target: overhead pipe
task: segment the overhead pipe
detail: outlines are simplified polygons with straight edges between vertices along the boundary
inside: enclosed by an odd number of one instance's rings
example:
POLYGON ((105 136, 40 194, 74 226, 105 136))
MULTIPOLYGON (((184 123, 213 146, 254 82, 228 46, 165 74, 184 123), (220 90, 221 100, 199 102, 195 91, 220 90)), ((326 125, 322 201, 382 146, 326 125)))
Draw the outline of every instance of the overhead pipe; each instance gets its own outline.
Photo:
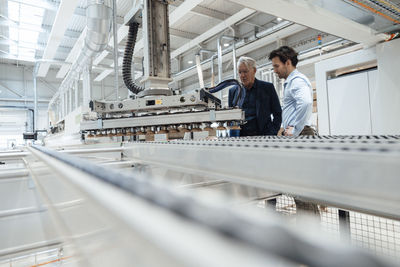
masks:
MULTIPOLYGON (((211 87, 213 87, 215 83, 214 70, 214 59, 216 56, 215 54, 211 56, 211 87)), ((204 61, 203 62, 204 64, 204 61)))
MULTIPOLYGON (((217 47, 218 65, 218 82, 219 84, 222 83, 222 63, 223 65, 222 58, 222 42, 221 44, 222 39, 224 39, 233 40, 234 43, 234 38, 235 37, 222 35, 217 39, 217 47)), ((222 91, 220 91, 219 96, 220 99, 222 99, 222 91)), ((236 52, 235 50, 234 56, 236 56, 236 52)), ((234 70, 235 68, 235 63, 234 65, 234 70)))
POLYGON ((49 105, 50 107, 60 95, 62 91, 66 90, 72 86, 75 80, 79 79, 79 75, 87 64, 91 62, 92 58, 107 48, 111 30, 112 20, 112 0, 87 0, 86 16, 87 22, 87 30, 85 38, 84 46, 77 59, 62 82, 59 89, 51 100, 49 105))
POLYGON ((236 34, 235 29, 231 26, 228 28, 231 29, 233 38, 232 39, 232 54, 233 74, 233 78, 236 79, 237 79, 237 68, 236 51, 236 34))
POLYGON ((116 0, 113 0, 113 35, 114 47, 113 51, 114 61, 114 84, 116 92, 116 100, 119 100, 119 93, 118 74, 118 48, 117 29, 117 5, 116 0))
POLYGON ((221 38, 220 36, 217 40, 217 55, 218 73, 218 83, 221 83, 222 81, 222 51, 221 42, 221 38))
POLYGON ((197 53, 197 55, 198 53, 201 57, 203 53, 206 53, 213 54, 217 51, 213 50, 211 50, 203 48, 200 48, 197 53))

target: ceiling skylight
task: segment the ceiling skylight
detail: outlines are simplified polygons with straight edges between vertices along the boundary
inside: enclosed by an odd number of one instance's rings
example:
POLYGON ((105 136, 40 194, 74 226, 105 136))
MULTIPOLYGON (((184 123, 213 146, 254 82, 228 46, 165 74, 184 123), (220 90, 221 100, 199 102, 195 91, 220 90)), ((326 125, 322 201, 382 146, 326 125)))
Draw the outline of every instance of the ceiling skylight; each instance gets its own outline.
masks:
POLYGON ((12 1, 8 1, 8 18, 15 23, 9 26, 9 39, 16 42, 10 43, 9 48, 9 53, 14 56, 18 58, 28 58, 34 61, 35 57, 35 49, 37 46, 37 42, 43 19, 44 12, 44 8, 35 7, 12 1))

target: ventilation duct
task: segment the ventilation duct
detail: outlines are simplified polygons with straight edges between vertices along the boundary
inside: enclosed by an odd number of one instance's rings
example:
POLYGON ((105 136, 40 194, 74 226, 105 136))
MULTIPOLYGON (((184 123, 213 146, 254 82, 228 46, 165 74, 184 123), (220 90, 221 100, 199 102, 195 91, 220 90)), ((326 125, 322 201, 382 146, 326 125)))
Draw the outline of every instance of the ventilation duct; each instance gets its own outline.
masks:
POLYGON ((84 46, 76 61, 71 67, 69 72, 61 84, 60 88, 49 103, 49 108, 53 103, 59 97, 60 93, 73 86, 74 80, 78 79, 84 68, 90 64, 93 57, 104 50, 107 46, 110 35, 112 23, 112 0, 88 0, 87 3, 86 13, 87 25, 87 29, 84 46))

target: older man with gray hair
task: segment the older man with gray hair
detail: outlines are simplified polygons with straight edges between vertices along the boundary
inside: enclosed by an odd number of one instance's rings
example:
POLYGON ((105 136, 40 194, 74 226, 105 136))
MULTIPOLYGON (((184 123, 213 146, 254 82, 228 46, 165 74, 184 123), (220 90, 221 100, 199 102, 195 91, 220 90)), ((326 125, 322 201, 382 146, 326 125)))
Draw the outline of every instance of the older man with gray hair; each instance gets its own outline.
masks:
POLYGON ((242 127, 240 135, 245 136, 270 135, 277 135, 281 125, 282 120, 281 116, 282 112, 279 100, 273 84, 263 81, 261 81, 255 78, 256 70, 256 61, 249 57, 242 56, 239 59, 237 64, 239 77, 243 87, 239 86, 232 87, 229 91, 228 103, 229 107, 233 107, 237 106, 244 110, 246 123, 242 127))

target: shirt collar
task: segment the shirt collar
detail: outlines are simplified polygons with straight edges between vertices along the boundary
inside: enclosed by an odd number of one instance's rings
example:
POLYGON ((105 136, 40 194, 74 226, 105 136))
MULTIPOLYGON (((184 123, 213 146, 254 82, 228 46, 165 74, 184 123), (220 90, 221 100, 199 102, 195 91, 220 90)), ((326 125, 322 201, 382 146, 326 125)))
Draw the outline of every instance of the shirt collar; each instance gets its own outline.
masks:
POLYGON ((255 79, 253 85, 250 89, 257 89, 258 81, 255 77, 255 79))
POLYGON ((287 83, 288 83, 298 75, 299 71, 298 72, 297 68, 293 70, 286 79, 284 83, 285 86, 287 83))

